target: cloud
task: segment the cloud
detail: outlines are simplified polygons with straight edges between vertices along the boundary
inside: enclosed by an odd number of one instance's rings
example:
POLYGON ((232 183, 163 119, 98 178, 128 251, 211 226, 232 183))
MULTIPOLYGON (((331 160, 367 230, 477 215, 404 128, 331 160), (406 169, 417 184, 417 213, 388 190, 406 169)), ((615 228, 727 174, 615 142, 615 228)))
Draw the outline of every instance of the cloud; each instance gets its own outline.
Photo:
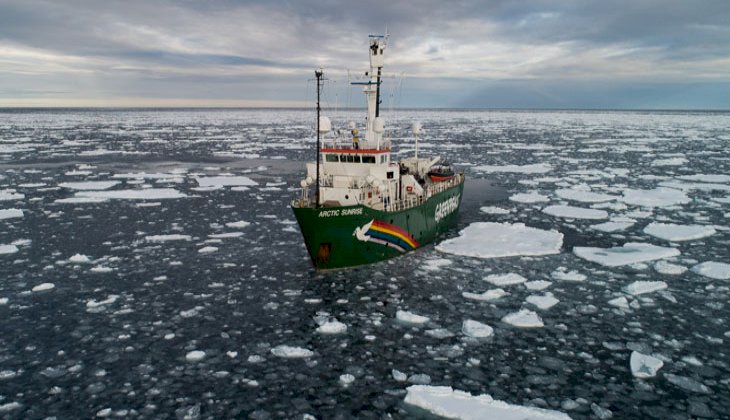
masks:
MULTIPOLYGON (((22 91, 42 98, 44 92, 68 92, 69 97, 99 100, 128 91, 145 93, 134 97, 165 98, 186 93, 190 99, 253 100, 275 97, 279 100, 302 100, 302 88, 314 67, 324 66, 330 75, 345 78, 346 69, 366 70, 366 34, 388 30, 391 34, 386 71, 403 72, 414 80, 411 86, 449 85, 459 104, 482 103, 468 98, 475 86, 500 86, 505 95, 514 86, 542 86, 544 104, 554 106, 554 97, 565 103, 584 104, 569 87, 571 83, 622 86, 692 84, 722 88, 730 83, 730 27, 725 20, 730 14, 730 2, 709 0, 698 4, 683 1, 645 0, 602 2, 566 1, 435 1, 398 2, 382 0, 343 3, 332 0, 294 2, 285 0, 196 2, 171 0, 111 2, 83 1, 11 0, 0 3, 0 91, 22 91)), ((434 89, 425 89, 433 94, 417 102, 431 107, 444 103, 434 89)), ((629 95, 654 93, 654 89, 627 91, 629 95)))

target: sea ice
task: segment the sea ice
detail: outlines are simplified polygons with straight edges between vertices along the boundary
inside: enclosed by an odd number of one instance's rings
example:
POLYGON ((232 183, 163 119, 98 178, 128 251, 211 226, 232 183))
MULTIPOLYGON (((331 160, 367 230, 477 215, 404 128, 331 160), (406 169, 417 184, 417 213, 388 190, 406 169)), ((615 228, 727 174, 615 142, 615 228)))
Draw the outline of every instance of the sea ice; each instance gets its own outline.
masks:
POLYGON ((219 248, 211 246, 207 246, 198 250, 198 253, 204 254, 217 252, 219 248))
POLYGON ((660 159, 655 160, 650 164, 653 166, 680 166, 684 165, 689 161, 683 157, 672 157, 674 158, 660 159))
POLYGON ((711 392, 709 388, 703 384, 693 379, 686 377, 668 373, 665 373, 664 376, 669 382, 687 391, 698 393, 706 394, 710 394, 711 392))
POLYGON ((229 222, 225 224, 227 226, 225 227, 234 228, 244 228, 250 225, 252 223, 245 221, 239 221, 235 222, 229 222))
POLYGON ((500 215, 509 214, 511 210, 500 208, 501 207, 489 206, 485 206, 480 208, 480 212, 488 214, 500 215))
POLYGON ((17 246, 12 244, 0 244, 0 255, 10 254, 17 253, 19 250, 17 246))
POLYGON ((187 241, 191 240, 191 235, 175 234, 164 234, 162 235, 153 235, 145 236, 145 241, 150 242, 161 242, 176 241, 183 240, 187 241))
POLYGON ((76 193, 74 198, 105 199, 147 200, 174 199, 188 197, 187 195, 177 190, 169 188, 148 188, 146 189, 133 189, 102 191, 80 191, 76 193))
POLYGON ((649 293, 660 290, 664 290, 668 287, 665 281, 635 281, 628 285, 623 288, 624 291, 632 295, 637 295, 649 293))
POLYGON ((20 218, 24 217, 23 211, 20 209, 10 208, 12 209, 0 209, 0 220, 14 218, 20 218))
POLYGON ((32 292, 37 292, 49 290, 50 290, 56 287, 53 283, 43 283, 38 285, 37 285, 32 288, 32 292))
POLYGON ((493 173, 511 173, 534 174, 539 174, 546 173, 552 170, 552 166, 548 164, 529 164, 527 165, 487 165, 475 166, 471 169, 482 172, 493 173))
POLYGON ((58 187, 75 190, 105 190, 113 187, 121 183, 118 181, 86 181, 84 182, 72 182, 60 183, 58 187))
POLYGON ((81 264, 92 263, 91 259, 87 256, 82 254, 77 253, 72 256, 67 260, 70 262, 76 264, 81 264))
POLYGON ((404 323, 417 325, 421 325, 427 323, 430 319, 429 317, 418 315, 407 311, 399 310, 396 313, 396 319, 404 323))
POLYGON ((538 328, 544 326, 542 319, 533 311, 525 309, 521 309, 523 310, 506 315, 502 318, 502 322, 521 328, 538 328))
POLYGON ((557 269, 551 273, 551 277, 556 280, 574 282, 582 282, 586 280, 587 276, 579 272, 574 270, 566 272, 564 269, 557 269))
POLYGON ((487 276, 483 279, 496 286, 504 286, 525 283, 527 279, 516 273, 507 273, 505 274, 495 274, 487 276))
POLYGON ((528 419, 533 420, 570 420, 569 416, 561 412, 539 408, 514 405, 498 400, 493 399, 489 394, 474 396, 467 392, 456 390, 446 386, 412 385, 407 388, 407 392, 404 402, 425 410, 437 416, 452 419, 474 420, 482 419, 519 420, 528 419))
POLYGON ((555 191, 557 196, 566 200, 575 201, 586 203, 597 203, 611 201, 617 199, 618 197, 611 195, 575 189, 560 189, 555 191))
POLYGON ((344 375, 340 375, 339 380, 340 384, 346 387, 347 386, 354 382, 355 378, 352 374, 342 374, 344 375))
POLYGON ((280 345, 271 349, 271 353, 275 356, 283 358, 307 358, 313 356, 314 354, 312 351, 305 348, 289 346, 287 345, 280 345))
POLYGON ((203 187, 218 186, 256 186, 259 184, 250 178, 245 176, 213 176, 211 177, 197 177, 195 178, 199 186, 203 187))
POLYGON ((489 337, 493 335, 493 328, 490 326, 479 322, 474 320, 464 320, 462 326, 462 332, 466 335, 470 337, 477 338, 484 338, 489 337))
POLYGON ((338 334, 346 332, 347 328, 347 325, 338 321, 336 320, 327 321, 319 325, 319 327, 315 330, 319 333, 324 334, 338 334))
POLYGON ((670 188, 660 187, 652 190, 629 189, 623 190, 623 196, 622 201, 628 204, 644 207, 666 207, 679 204, 686 204, 692 201, 684 192, 679 190, 670 188))
POLYGON ((685 181, 693 181, 711 183, 730 183, 730 175, 718 174, 697 174, 693 175, 689 175, 679 176, 678 178, 685 181))
POLYGON ((18 193, 13 189, 3 189, 5 190, 0 190, 0 201, 9 201, 20 200, 24 198, 24 194, 18 193))
POLYGON ((652 236, 669 241, 675 242, 701 239, 715 234, 716 230, 712 226, 696 225, 689 225, 669 224, 653 222, 644 228, 643 232, 652 236))
POLYGON ((462 295, 465 298, 473 300, 482 301, 489 301, 498 299, 502 297, 507 294, 503 289, 499 288, 496 289, 492 289, 479 294, 467 292, 463 292, 462 295))
POLYGON ((543 290, 547 288, 552 285, 552 282, 543 280, 537 280, 535 281, 531 281, 524 283, 525 287, 529 290, 538 291, 543 290))
POLYGON ((633 350, 630 357, 630 366, 633 376, 643 379, 656 376, 657 371, 664 365, 663 361, 655 357, 643 354, 633 350))
POLYGON ((609 221, 603 223, 597 224, 590 226, 591 229, 605 232, 609 233, 613 232, 622 231, 632 226, 637 222, 633 221, 609 221))
POLYGON ((672 257, 680 255, 680 251, 675 248, 668 248, 642 243, 637 243, 629 242, 620 247, 607 248, 587 247, 574 247, 573 251, 575 255, 586 260, 597 263, 604 266, 613 267, 620 266, 672 257))
POLYGON ((481 258, 492 258, 514 256, 539 256, 559 253, 563 242, 563 234, 554 230, 549 231, 528 227, 520 223, 513 224, 507 223, 477 222, 471 224, 461 231, 459 237, 446 240, 437 245, 436 249, 442 252, 481 258))
POLYGON ((559 300, 552 295, 552 294, 548 292, 544 295, 531 295, 526 298, 527 302, 542 310, 546 310, 550 308, 559 303, 559 300))
POLYGON ((719 280, 725 280, 730 279, 730 264, 720 262, 708 261, 696 265, 691 268, 691 271, 706 277, 719 280))
POLYGON ((586 219, 599 220, 608 218, 608 214, 605 210, 591 209, 562 205, 552 205, 544 208, 542 211, 547 214, 558 217, 577 219, 586 219))
POLYGON ((205 358, 206 354, 204 351, 196 350, 192 351, 191 351, 186 354, 186 360, 190 362, 197 362, 205 358))
POLYGON ((654 269, 661 274, 670 275, 681 275, 687 271, 687 267, 677 264, 673 264, 663 260, 661 260, 654 264, 654 269))
POLYGON ((531 192, 527 193, 518 193, 513 195, 509 197, 510 202, 511 201, 529 204, 533 203, 537 203, 546 202, 550 201, 549 197, 540 194, 536 192, 531 192))
POLYGON ((608 301, 608 304, 612 306, 617 307, 621 309, 628 309, 630 308, 629 303, 626 297, 625 296, 622 296, 615 298, 608 301))

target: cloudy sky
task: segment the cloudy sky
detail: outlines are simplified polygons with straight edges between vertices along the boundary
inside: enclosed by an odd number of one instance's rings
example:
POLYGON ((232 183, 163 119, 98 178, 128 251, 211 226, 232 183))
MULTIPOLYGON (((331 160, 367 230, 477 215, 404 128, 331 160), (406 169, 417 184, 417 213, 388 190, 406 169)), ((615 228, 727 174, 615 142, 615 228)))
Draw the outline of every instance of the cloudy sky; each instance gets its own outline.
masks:
POLYGON ((362 106, 360 93, 345 94, 348 69, 355 74, 367 69, 367 34, 387 32, 391 33, 386 58, 386 92, 399 107, 730 109, 730 0, 600 0, 481 0, 415 0, 319 1, 275 0, 245 1, 223 0, 127 0, 123 1, 71 0, 0 0, 0 106, 304 106, 313 100, 312 70, 321 65, 332 79, 337 103, 362 106))

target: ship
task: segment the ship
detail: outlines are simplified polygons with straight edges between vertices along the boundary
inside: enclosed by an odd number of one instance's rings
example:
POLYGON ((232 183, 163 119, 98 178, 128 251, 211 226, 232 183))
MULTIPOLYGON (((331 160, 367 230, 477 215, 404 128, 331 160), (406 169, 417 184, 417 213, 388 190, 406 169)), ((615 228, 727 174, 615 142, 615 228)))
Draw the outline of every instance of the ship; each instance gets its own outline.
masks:
POLYGON ((422 124, 415 122, 412 127, 415 143, 414 156, 394 161, 391 152, 391 137, 380 114, 382 72, 388 36, 369 35, 369 69, 362 79, 350 84, 361 85, 367 101, 367 111, 363 137, 355 123, 351 122, 348 129, 333 130, 331 120, 322 114, 320 99, 325 78, 322 68, 315 70, 317 88, 316 145, 315 161, 306 163, 306 176, 300 183, 302 192, 292 201, 291 205, 313 265, 317 271, 339 269, 369 264, 400 256, 432 242, 456 223, 461 202, 465 176, 439 157, 418 157, 418 140, 423 132, 422 124))

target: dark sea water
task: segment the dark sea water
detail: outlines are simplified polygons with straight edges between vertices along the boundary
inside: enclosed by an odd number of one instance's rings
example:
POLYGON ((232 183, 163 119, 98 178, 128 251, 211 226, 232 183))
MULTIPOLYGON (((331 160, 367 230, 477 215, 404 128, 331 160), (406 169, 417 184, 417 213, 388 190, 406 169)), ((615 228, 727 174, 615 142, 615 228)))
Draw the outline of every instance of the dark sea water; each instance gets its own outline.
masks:
MULTIPOLYGON (((0 418, 261 418, 409 418, 427 413, 403 403, 408 385, 441 385, 514 404, 561 411, 573 418, 730 418, 730 113, 674 112, 401 111, 389 119, 396 155, 409 156, 414 146, 408 131, 413 121, 424 122, 421 154, 442 155, 465 171, 468 178, 458 224, 446 237, 455 237, 472 223, 495 222, 558 231, 564 235, 559 254, 479 259, 436 250, 434 243, 397 259, 365 267, 328 273, 314 272, 288 203, 298 195, 305 161, 313 159, 312 112, 300 110, 5 110, 0 113, 0 418), (632 242, 677 249, 669 269, 654 260, 608 267, 576 256, 573 247, 611 248, 632 242), (629 363, 633 351, 664 362, 654 377, 635 378, 629 363), (550 204, 605 211, 605 218, 586 219, 542 212, 550 204), (501 319, 524 308, 537 313, 545 326, 519 329, 501 319), (664 239, 644 231, 648 224, 692 226, 698 238, 679 238, 677 226, 663 229, 676 237, 664 239), (487 340, 468 337, 461 328, 469 318, 491 326, 495 332, 487 340), (531 283, 498 286, 487 281, 489 275, 517 273, 531 283), (508 293, 493 302, 467 299, 463 292, 479 293, 499 287, 508 293), (528 296, 549 293, 560 302, 543 310, 528 302, 528 296), (408 324, 396 318, 398 310, 429 317, 425 324, 408 324), (666 201, 638 205, 632 194, 647 198, 659 189, 666 201), (640 295, 631 286, 637 280, 664 284, 640 295), (590 227, 610 220, 629 225, 611 232, 590 227), (332 335, 317 331, 327 322, 347 328, 332 335), (589 191, 613 198, 592 202, 579 194, 589 191), (280 357, 288 345, 305 357, 280 357), (542 201, 519 198, 528 193, 543 197, 542 201)), ((360 112, 331 113, 336 126, 363 120, 360 112)), ((470 239, 478 249, 492 239, 487 235, 470 239)))

